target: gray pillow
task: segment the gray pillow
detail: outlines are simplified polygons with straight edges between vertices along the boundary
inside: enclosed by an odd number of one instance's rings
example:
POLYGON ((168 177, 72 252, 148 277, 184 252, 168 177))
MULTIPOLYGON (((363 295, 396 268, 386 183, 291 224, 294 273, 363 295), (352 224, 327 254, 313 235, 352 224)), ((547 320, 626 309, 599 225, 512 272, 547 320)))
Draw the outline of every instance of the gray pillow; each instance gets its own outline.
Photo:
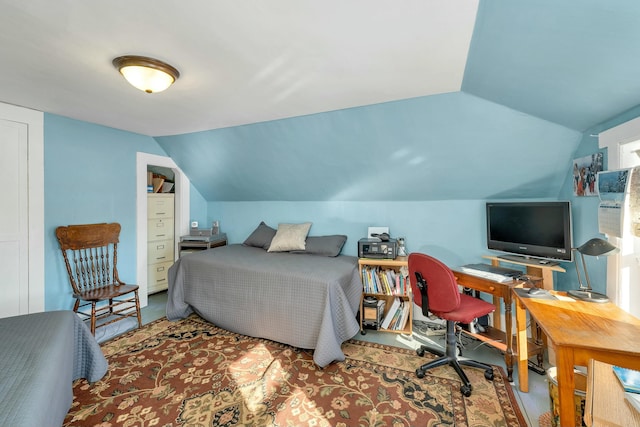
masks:
POLYGON ((268 225, 267 226, 263 220, 258 226, 252 233, 243 243, 242 245, 262 248, 266 250, 270 247, 271 242, 277 231, 268 225))
POLYGON ((298 253, 318 255, 330 257, 335 257, 339 255, 347 239, 347 235, 329 235, 325 236, 307 236, 305 250, 301 251, 292 251, 292 253, 298 253))

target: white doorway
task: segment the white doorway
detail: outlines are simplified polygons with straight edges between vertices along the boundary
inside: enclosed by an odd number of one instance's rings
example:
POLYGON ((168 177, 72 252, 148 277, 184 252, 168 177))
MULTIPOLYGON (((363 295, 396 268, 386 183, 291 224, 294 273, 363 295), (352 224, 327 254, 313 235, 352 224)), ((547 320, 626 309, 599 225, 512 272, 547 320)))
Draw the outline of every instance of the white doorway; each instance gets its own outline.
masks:
POLYGON ((0 317, 5 317, 44 311, 45 306, 44 259, 44 207, 43 114, 36 111, 0 103, 0 182, 4 182, 3 202, 0 208, 0 291, 3 295, 0 299, 0 317))
MULTIPOLYGON (((622 238, 614 237, 609 237, 610 241, 621 250, 618 254, 608 257, 607 270, 607 295, 621 308, 637 317, 640 317, 640 289, 637 285, 640 281, 640 238, 635 236, 631 230, 629 217, 626 213, 624 232, 622 238)), ((640 148, 640 117, 601 133, 599 139, 600 147, 607 148, 608 152, 608 170, 614 170, 640 166, 640 158, 637 153, 640 148)))
MULTIPOLYGON (((619 272, 619 289, 618 289, 620 304, 622 308, 640 318, 640 309, 637 304, 640 303, 640 291, 637 284, 640 283, 640 237, 635 236, 632 230, 630 214, 628 211, 625 216, 625 222, 624 233, 622 239, 618 239, 620 251, 618 268, 619 272)), ((620 168, 632 168, 640 165, 640 158, 637 151, 640 150, 640 141, 635 141, 620 145, 620 168)))
POLYGON ((190 196, 190 182, 171 158, 147 153, 138 152, 136 159, 136 196, 137 210, 136 214, 137 256, 137 283, 140 287, 140 301, 142 308, 148 305, 147 236, 147 171, 149 166, 157 166, 169 168, 175 173, 175 213, 174 254, 178 254, 177 247, 180 236, 188 234, 189 230, 190 196))

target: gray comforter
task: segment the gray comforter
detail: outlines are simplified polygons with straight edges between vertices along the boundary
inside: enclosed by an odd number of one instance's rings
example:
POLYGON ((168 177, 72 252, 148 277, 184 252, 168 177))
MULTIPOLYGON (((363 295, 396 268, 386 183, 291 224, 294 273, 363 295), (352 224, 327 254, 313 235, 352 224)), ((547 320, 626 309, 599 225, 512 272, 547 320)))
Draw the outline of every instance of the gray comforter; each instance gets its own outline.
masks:
POLYGON ((0 341, 2 345, 0 352, 0 426, 23 427, 61 426, 71 406, 73 397, 72 384, 75 379, 84 378, 91 382, 99 380, 107 371, 107 362, 96 340, 76 314, 71 311, 54 311, 17 316, 0 319, 0 341))
POLYGON ((184 318, 193 312, 222 328, 245 335, 264 338, 306 349, 314 349, 314 362, 322 368, 336 360, 344 360, 341 344, 355 335, 360 330, 356 318, 362 290, 358 269, 357 258, 350 256, 327 257, 317 255, 286 253, 269 253, 263 249, 234 244, 187 255, 181 258, 170 268, 167 310, 167 319, 172 320, 184 318))

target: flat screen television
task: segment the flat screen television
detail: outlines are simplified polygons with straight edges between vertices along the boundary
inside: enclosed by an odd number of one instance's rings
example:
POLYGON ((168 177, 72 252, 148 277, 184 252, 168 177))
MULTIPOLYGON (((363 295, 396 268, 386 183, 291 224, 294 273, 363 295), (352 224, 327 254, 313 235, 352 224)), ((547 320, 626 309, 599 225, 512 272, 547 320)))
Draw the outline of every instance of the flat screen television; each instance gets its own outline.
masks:
POLYGON ((572 231, 571 206, 569 201, 538 201, 534 202, 486 202, 487 243, 488 249, 506 253, 498 257, 541 265, 556 263, 558 261, 572 261, 572 231))

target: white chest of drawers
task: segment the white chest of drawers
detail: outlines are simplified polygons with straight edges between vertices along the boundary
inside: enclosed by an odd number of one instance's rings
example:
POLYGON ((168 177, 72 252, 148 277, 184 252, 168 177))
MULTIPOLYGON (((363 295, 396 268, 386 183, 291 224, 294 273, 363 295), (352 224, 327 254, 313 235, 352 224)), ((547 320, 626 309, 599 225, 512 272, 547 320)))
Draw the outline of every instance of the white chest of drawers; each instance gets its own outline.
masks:
POLYGON ((167 273, 174 261, 174 194, 170 193, 154 193, 148 195, 148 204, 147 208, 148 218, 147 230, 148 258, 148 294, 166 290, 168 286, 167 273))

